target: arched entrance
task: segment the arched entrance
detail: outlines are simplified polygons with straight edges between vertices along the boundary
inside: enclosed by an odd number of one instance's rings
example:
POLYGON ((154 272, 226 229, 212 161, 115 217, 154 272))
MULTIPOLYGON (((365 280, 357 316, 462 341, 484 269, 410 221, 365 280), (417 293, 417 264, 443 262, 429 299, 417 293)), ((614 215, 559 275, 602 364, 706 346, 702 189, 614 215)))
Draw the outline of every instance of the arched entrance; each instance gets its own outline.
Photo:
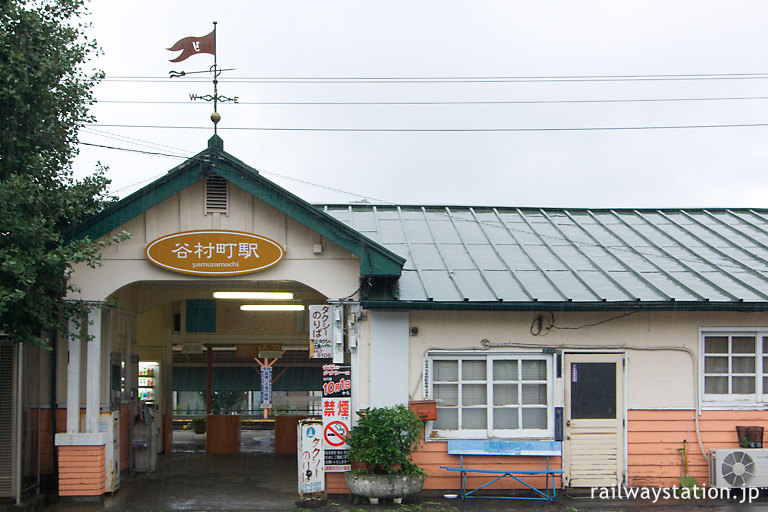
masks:
POLYGON ((327 297, 306 285, 292 281, 262 281, 242 282, 202 279, 194 282, 180 281, 138 282, 122 287, 110 297, 118 307, 106 311, 111 359, 118 361, 134 361, 131 365, 121 364, 119 397, 130 402, 132 414, 121 423, 131 431, 130 462, 133 470, 144 471, 154 465, 152 450, 158 453, 171 452, 220 452, 296 453, 295 428, 297 419, 320 414, 321 360, 309 358, 307 309, 309 305, 326 303, 327 297), (225 433, 225 446, 219 446, 216 421, 207 420, 209 414, 238 417, 239 431, 225 433), (262 367, 269 367, 270 396, 262 395, 262 367), (246 310, 249 305, 258 306, 256 311, 246 310), (145 439, 152 433, 156 439, 145 439))

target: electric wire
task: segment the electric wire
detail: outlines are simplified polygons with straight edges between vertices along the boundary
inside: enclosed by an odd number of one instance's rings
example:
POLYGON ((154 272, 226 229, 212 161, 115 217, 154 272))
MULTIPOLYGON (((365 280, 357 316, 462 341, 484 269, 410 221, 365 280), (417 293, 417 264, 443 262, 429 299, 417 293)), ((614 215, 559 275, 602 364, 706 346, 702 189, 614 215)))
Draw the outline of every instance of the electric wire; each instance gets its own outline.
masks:
MULTIPOLYGON (((246 83, 279 83, 283 84, 294 83, 304 84, 323 83, 352 83, 356 84, 365 83, 499 83, 540 82, 614 82, 659 81, 720 80, 743 80, 768 79, 768 73, 709 73, 705 74, 658 74, 636 75, 572 75, 530 76, 454 76, 432 77, 406 77, 402 76, 380 77, 235 77, 218 77, 219 82, 246 83)), ((110 82, 141 82, 180 83, 209 82, 205 79, 180 77, 172 80, 168 77, 154 76, 108 76, 101 81, 110 82)))
POLYGON ((89 125, 85 125, 80 128, 88 133, 119 141, 131 143, 136 145, 159 150, 168 150, 191 156, 193 153, 185 149, 172 146, 169 146, 124 135, 108 132, 90 127, 89 125))
MULTIPOLYGON (((219 126, 217 130, 224 131, 307 132, 349 132, 406 133, 462 133, 485 132, 575 132, 598 131, 630 131, 663 130, 704 129, 729 128, 745 128, 768 127, 768 123, 736 123, 734 124, 663 125, 582 127, 547 127, 535 128, 531 127, 517 128, 341 128, 319 127, 225 127, 219 126)), ((210 130, 210 126, 154 125, 111 124, 95 123, 96 126, 115 128, 200 130, 210 130)))
MULTIPOLYGON (((662 98, 590 99, 550 100, 509 100, 487 101, 466 100, 448 101, 238 101, 237 105, 259 105, 263 106, 278 105, 298 105, 315 106, 326 105, 335 106, 354 105, 369 106, 387 106, 412 105, 416 106, 439 105, 507 105, 530 104, 585 104, 618 103, 676 102, 684 102, 739 101, 746 101, 767 100, 768 96, 732 96, 729 97, 662 98)), ((97 100, 97 103, 120 104, 160 104, 207 105, 207 102, 187 101, 133 100, 97 100)))

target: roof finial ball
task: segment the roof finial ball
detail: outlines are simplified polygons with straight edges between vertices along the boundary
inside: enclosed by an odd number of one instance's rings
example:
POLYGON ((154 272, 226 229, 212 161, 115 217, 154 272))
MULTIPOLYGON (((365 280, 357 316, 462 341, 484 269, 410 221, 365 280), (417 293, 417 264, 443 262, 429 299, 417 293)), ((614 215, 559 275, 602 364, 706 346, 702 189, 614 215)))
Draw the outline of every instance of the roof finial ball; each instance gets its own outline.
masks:
POLYGON ((221 116, 218 112, 214 111, 211 115, 210 117, 212 122, 214 123, 214 125, 218 124, 221 118, 221 116))

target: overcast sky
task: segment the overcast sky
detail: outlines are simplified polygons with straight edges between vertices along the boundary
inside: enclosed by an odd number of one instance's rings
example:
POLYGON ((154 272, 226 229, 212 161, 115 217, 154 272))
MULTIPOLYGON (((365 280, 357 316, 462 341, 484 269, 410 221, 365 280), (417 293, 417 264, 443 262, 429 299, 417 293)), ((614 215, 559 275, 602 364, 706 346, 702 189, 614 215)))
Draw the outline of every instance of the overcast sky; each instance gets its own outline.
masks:
MULTIPOLYGON (((700 126, 768 123, 768 2, 762 1, 449 1, 200 1, 92 0, 92 31, 105 53, 96 63, 108 76, 96 90, 98 123, 80 132, 84 142, 188 157, 204 149, 212 132, 211 103, 189 101, 189 93, 212 94, 209 73, 168 80, 168 71, 203 71, 213 65, 212 55, 197 55, 177 64, 168 61, 178 54, 165 50, 181 37, 206 35, 218 20, 218 64, 224 68, 218 94, 240 99, 240 104, 221 104, 219 131, 226 150, 282 186, 314 203, 355 201, 367 196, 371 202, 516 206, 605 207, 768 207, 768 127, 572 130, 563 128, 606 128, 700 126), (572 77, 576 76, 642 76, 646 79, 556 80, 352 81, 277 83, 257 79, 284 78, 479 78, 572 77), (334 129, 455 130, 451 131, 293 131, 281 129, 334 129), (389 103, 383 104, 286 105, 264 102, 389 103), (649 75, 689 75, 680 80, 647 79, 649 75), (728 79, 702 79, 711 74, 729 74, 728 79)), ((92 171, 97 160, 109 166, 114 190, 122 197, 170 170, 183 159, 84 147, 75 165, 78 176, 92 171)))

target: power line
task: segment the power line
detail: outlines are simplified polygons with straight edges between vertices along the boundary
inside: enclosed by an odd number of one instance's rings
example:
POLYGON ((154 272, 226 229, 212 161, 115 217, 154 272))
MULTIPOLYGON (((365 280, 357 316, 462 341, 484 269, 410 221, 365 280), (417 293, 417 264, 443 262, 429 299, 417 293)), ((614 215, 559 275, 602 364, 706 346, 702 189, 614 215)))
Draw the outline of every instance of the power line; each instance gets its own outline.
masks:
MULTIPOLYGON (((413 77, 255 77, 219 77, 219 82, 262 83, 419 83, 505 83, 528 82, 606 82, 629 81, 678 81, 701 80, 739 80, 768 79, 768 73, 708 73, 706 74, 659 74, 637 75, 561 75, 539 76, 481 76, 413 77)), ((168 77, 148 76, 115 76, 106 76, 102 81, 111 82, 155 82, 174 83, 207 82, 211 80, 193 78, 184 78, 171 81, 168 77)))
POLYGON ((192 155, 192 152, 181 148, 159 144, 149 141, 119 134, 116 134, 93 128, 87 125, 81 127, 81 129, 89 133, 119 141, 131 143, 139 146, 143 146, 152 149, 168 150, 175 151, 188 155, 192 155))
MULTIPOLYGON (((768 127, 768 123, 742 123, 738 124, 713 124, 691 125, 629 126, 599 127, 554 127, 532 128, 323 128, 311 127, 307 128, 285 127, 218 127, 219 130, 238 131, 315 132, 398 132, 405 133, 422 132, 445 133, 496 132, 567 132, 590 131, 630 131, 653 130, 688 129, 735 128, 768 127)), ((166 129, 211 130, 211 126, 187 126, 153 125, 103 124, 95 122, 96 126, 118 128, 166 129)))
POLYGON ((90 143, 85 142, 81 141, 69 141, 72 143, 87 146, 96 147, 104 149, 116 150, 136 153, 155 156, 160 156, 179 159, 185 159, 188 157, 178 155, 134 149, 90 143))
MULTIPOLYGON (((478 101, 469 100, 463 101, 335 101, 269 101, 257 102, 239 101, 238 105, 360 105, 492 105, 515 104, 582 104, 599 103, 668 102, 717 101, 758 100, 767 100, 768 96, 746 96, 742 97, 709 97, 687 98, 643 98, 609 99, 546 100, 478 101)), ((131 100, 97 100, 97 103, 136 104, 185 104, 206 105, 208 103, 192 101, 153 101, 131 100)))

